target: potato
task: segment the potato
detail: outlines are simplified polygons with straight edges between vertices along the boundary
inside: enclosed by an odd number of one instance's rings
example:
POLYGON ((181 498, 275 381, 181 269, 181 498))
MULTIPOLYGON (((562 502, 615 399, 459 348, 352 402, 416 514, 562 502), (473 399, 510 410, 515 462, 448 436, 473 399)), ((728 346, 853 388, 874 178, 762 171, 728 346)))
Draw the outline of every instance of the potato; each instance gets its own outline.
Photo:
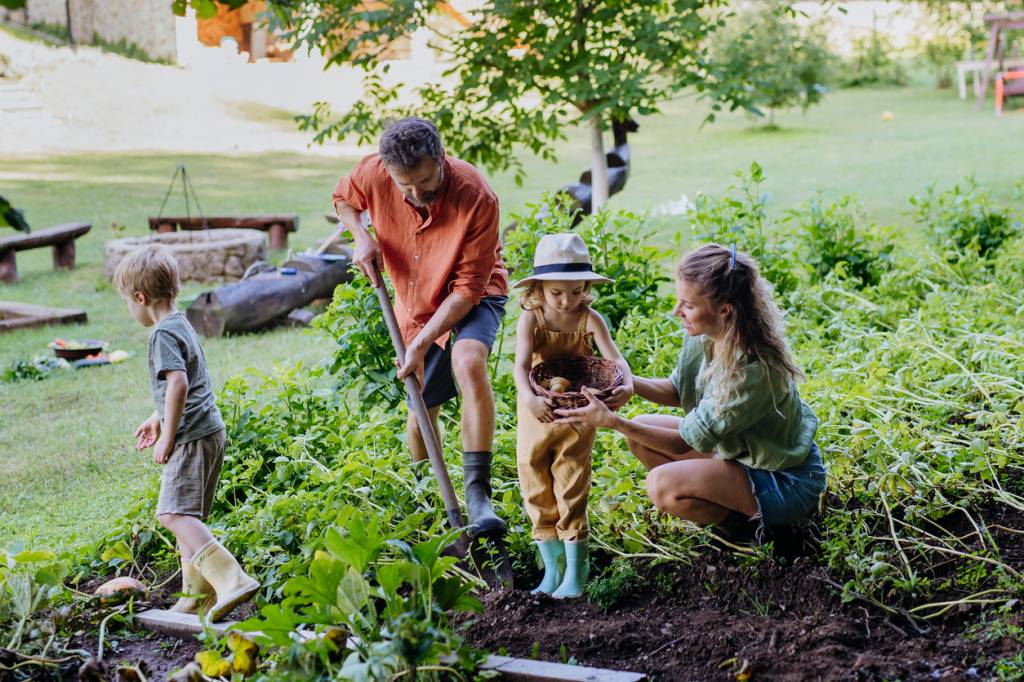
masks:
POLYGON ((561 377, 553 377, 550 381, 549 391, 550 390, 555 393, 565 393, 570 389, 571 383, 568 379, 561 377))

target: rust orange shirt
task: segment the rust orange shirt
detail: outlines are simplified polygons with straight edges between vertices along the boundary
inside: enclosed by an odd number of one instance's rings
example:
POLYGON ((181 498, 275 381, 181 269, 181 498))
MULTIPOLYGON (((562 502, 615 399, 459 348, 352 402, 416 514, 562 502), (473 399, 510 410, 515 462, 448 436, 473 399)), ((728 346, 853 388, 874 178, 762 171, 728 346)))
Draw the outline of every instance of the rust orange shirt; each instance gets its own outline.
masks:
MULTIPOLYGON (((410 343, 450 294, 456 293, 476 304, 485 296, 508 294, 508 275, 501 256, 498 199, 477 169, 470 164, 448 156, 444 162, 444 177, 438 196, 428 208, 426 218, 408 201, 391 178, 378 154, 366 156, 347 176, 340 179, 333 196, 334 203, 342 201, 357 211, 368 211, 383 254, 384 266, 393 282, 397 298, 396 315, 405 343, 410 343)), ((446 344, 448 333, 436 340, 439 345, 446 344)))

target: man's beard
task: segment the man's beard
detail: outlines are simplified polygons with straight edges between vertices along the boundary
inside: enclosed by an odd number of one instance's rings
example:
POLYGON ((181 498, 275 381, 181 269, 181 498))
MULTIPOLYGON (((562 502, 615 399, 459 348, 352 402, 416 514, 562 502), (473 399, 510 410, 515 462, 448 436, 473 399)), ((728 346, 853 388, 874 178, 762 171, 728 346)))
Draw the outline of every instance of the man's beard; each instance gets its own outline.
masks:
POLYGON ((413 206, 420 208, 427 208, 433 203, 437 196, 437 191, 433 191, 425 195, 424 199, 422 201, 418 200, 411 194, 405 194, 406 197, 413 206))

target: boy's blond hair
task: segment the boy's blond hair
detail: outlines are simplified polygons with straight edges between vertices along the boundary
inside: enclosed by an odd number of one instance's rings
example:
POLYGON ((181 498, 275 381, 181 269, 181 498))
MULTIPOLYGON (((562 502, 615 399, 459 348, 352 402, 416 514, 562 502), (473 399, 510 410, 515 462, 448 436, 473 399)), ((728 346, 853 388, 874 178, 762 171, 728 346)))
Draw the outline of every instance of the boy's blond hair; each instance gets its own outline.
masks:
MULTIPOLYGON (((543 280, 535 280, 528 283, 523 291, 520 295, 519 302, 520 307, 524 310, 532 310, 543 304, 543 280)), ((594 296, 592 292, 592 282, 586 281, 583 294, 581 301, 581 306, 590 306, 594 300, 594 296)))
POLYGON ((113 277, 113 284, 122 296, 130 297, 136 292, 141 292, 153 301, 173 301, 177 296, 181 287, 177 262, 169 250, 158 244, 150 244, 138 248, 127 254, 118 264, 113 277))

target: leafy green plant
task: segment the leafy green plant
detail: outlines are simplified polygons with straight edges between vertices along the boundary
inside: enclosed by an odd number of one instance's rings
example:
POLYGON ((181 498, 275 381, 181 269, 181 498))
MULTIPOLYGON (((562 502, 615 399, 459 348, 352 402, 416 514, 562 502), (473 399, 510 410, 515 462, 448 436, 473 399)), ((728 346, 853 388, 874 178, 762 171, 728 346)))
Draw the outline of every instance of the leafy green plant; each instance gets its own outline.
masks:
POLYGON ((56 629, 54 621, 44 610, 52 604, 58 603, 66 591, 62 583, 65 571, 53 552, 15 548, 0 553, 0 646, 9 650, 46 655, 53 645, 56 629))
POLYGON ((586 593, 588 600, 605 609, 609 609, 622 603, 637 592, 642 585, 642 580, 630 559, 618 558, 611 562, 600 576, 590 581, 586 587, 586 593))
POLYGON ((471 678, 483 655, 464 646, 449 624, 450 614, 483 609, 479 601, 470 594, 475 584, 455 571, 456 558, 442 555, 445 547, 457 534, 436 532, 430 540, 414 544, 406 541, 411 531, 426 520, 423 515, 412 515, 388 531, 391 518, 350 513, 343 526, 328 528, 322 546, 310 562, 307 575, 294 577, 285 584, 283 603, 263 606, 261 616, 242 623, 241 628, 260 631, 266 640, 287 652, 275 670, 287 680, 296 667, 305 673, 319 671, 325 679, 379 680, 408 675, 409 679, 443 679, 448 675, 471 678), (342 660, 331 655, 342 653, 340 643, 321 636, 295 648, 292 630, 300 623, 318 625, 323 632, 340 624, 355 638, 348 641, 355 648, 342 660))
POLYGON ((332 302, 325 312, 314 319, 311 326, 335 338, 338 346, 328 367, 343 392, 354 394, 354 399, 370 405, 381 404, 394 407, 400 403, 404 395, 404 386, 395 376, 395 351, 388 333, 375 291, 366 278, 358 274, 353 280, 336 287, 332 302))
POLYGON ((910 198, 911 205, 915 207, 914 216, 917 222, 927 228, 930 237, 949 259, 959 258, 964 252, 975 251, 985 258, 1011 237, 1020 234, 1021 228, 1019 218, 1015 218, 1008 209, 996 207, 988 191, 978 186, 976 180, 972 177, 966 179, 963 185, 958 184, 943 192, 937 192, 934 185, 929 186, 926 193, 910 198))
POLYGON ((819 281, 832 272, 837 272, 840 277, 851 279, 857 288, 878 284, 883 273, 891 267, 891 254, 895 244, 891 239, 885 240, 876 228, 866 231, 858 226, 864 219, 864 206, 852 196, 846 196, 833 203, 825 204, 819 196, 794 210, 788 211, 787 221, 794 225, 805 252, 805 262, 812 268, 815 280, 819 281))
POLYGON ((28 360, 15 360, 7 367, 0 371, 0 382, 6 382, 10 383, 29 380, 39 381, 49 377, 55 372, 67 369, 71 366, 65 359, 44 355, 37 355, 28 360))
POLYGON ((725 246, 735 242, 737 248, 750 254, 757 260, 763 277, 769 281, 780 295, 785 296, 797 289, 799 281, 795 242, 769 214, 767 208, 771 196, 762 190, 765 174, 761 166, 753 161, 747 174, 737 172, 738 185, 729 188, 735 191, 731 196, 717 197, 702 194, 698 195, 687 217, 694 238, 701 241, 716 242, 725 246))

